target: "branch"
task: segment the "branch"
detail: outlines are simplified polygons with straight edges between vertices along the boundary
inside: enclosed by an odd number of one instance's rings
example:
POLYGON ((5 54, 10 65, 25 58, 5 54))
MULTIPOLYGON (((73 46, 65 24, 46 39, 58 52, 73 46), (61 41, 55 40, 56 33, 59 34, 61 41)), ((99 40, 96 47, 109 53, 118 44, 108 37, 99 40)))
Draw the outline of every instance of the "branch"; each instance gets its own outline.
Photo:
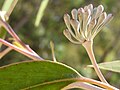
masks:
POLYGON ((4 56, 9 52, 12 50, 12 49, 8 47, 9 48, 7 48, 3 51, 0 52, 0 59, 4 56))
POLYGON ((0 42, 5 45, 11 48, 12 49, 13 49, 19 52, 20 53, 21 53, 30 58, 34 60, 43 60, 43 59, 35 54, 30 52, 25 49, 20 48, 2 39, 0 39, 0 42))

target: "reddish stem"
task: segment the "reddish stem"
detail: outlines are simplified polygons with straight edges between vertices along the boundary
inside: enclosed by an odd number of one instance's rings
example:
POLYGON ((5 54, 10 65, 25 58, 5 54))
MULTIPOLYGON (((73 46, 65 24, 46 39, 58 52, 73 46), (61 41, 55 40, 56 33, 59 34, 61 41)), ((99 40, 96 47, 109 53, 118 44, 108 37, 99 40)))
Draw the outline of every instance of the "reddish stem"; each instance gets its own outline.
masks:
POLYGON ((83 43, 83 45, 86 50, 88 54, 92 64, 97 74, 101 81, 108 84, 108 83, 105 79, 101 71, 100 70, 95 58, 93 50, 93 41, 85 41, 87 42, 83 43))

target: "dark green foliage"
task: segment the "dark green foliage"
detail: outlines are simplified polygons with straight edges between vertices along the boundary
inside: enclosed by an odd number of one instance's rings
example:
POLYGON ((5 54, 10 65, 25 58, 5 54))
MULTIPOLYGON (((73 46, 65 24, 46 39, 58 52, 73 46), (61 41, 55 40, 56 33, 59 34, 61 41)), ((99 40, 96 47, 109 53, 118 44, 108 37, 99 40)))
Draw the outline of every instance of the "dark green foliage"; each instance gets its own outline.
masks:
POLYGON ((67 66, 60 63, 47 61, 39 61, 35 62, 24 62, 16 64, 5 66, 0 68, 0 89, 3 90, 18 90, 26 88, 29 88, 33 86, 36 88, 31 90, 38 90, 39 87, 39 90, 59 90, 65 86, 75 81, 70 80, 72 81, 65 81, 63 82, 58 80, 68 79, 71 78, 80 77, 80 75, 74 70, 67 66), (47 84, 47 82, 49 82, 52 84, 47 84), (57 81, 57 83, 54 83, 54 81, 57 81))

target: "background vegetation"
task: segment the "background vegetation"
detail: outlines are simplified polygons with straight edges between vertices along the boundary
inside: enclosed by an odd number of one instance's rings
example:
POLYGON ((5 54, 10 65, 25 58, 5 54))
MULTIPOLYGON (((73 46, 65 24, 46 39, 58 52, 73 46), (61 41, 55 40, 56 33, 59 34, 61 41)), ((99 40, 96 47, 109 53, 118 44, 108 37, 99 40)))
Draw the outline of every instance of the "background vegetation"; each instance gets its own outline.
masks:
MULTIPOLYGON (((18 35, 25 43, 29 44, 32 49, 36 51, 39 55, 46 59, 52 59, 51 51, 49 43, 51 40, 54 41, 55 47, 55 52, 58 62, 62 62, 75 68, 85 76, 91 78, 98 79, 95 74, 93 69, 86 67, 87 64, 91 64, 88 56, 86 52, 83 47, 79 45, 75 45, 69 42, 65 37, 62 32, 66 27, 63 21, 63 15, 66 13, 70 13, 70 11, 74 8, 78 8, 91 3, 95 6, 97 6, 101 4, 105 7, 105 11, 114 15, 114 19, 105 27, 95 39, 94 42, 94 51, 98 62, 104 62, 116 60, 120 59, 120 5, 120 0, 49 0, 48 4, 44 12, 40 25, 37 27, 34 25, 37 13, 42 0, 19 0, 12 14, 11 14, 9 22, 10 24, 18 35)), ((30 59, 14 51, 12 51, 9 53, 4 57, 0 60, 0 66, 2 66, 10 63, 24 61, 24 60, 28 60, 30 59)), ((120 88, 120 74, 106 71, 103 71, 105 78, 114 86, 120 88)), ((2 7, 4 0, 0 0, 0 8, 2 7)), ((8 36, 7 34, 6 40, 8 40, 8 36)), ((2 47, 3 49, 6 47, 2 47)))

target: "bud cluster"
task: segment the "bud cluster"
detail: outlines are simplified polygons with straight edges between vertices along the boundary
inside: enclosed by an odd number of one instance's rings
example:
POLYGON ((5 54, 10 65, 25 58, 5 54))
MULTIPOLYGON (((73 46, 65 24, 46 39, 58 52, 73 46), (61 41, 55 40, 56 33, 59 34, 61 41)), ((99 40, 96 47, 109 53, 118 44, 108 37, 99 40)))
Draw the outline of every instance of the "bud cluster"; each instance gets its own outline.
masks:
POLYGON ((85 42, 86 41, 92 41, 94 38, 103 27, 104 26, 111 20, 113 16, 111 15, 113 14, 109 14, 107 15, 105 11, 104 13, 104 7, 101 5, 100 4, 97 8, 96 6, 94 9, 92 4, 88 4, 90 5, 83 7, 85 8, 74 9, 71 11, 72 18, 69 18, 71 17, 67 14, 64 15, 64 20, 67 27, 67 29, 63 32, 66 37, 73 43, 77 44, 81 44, 85 42))

